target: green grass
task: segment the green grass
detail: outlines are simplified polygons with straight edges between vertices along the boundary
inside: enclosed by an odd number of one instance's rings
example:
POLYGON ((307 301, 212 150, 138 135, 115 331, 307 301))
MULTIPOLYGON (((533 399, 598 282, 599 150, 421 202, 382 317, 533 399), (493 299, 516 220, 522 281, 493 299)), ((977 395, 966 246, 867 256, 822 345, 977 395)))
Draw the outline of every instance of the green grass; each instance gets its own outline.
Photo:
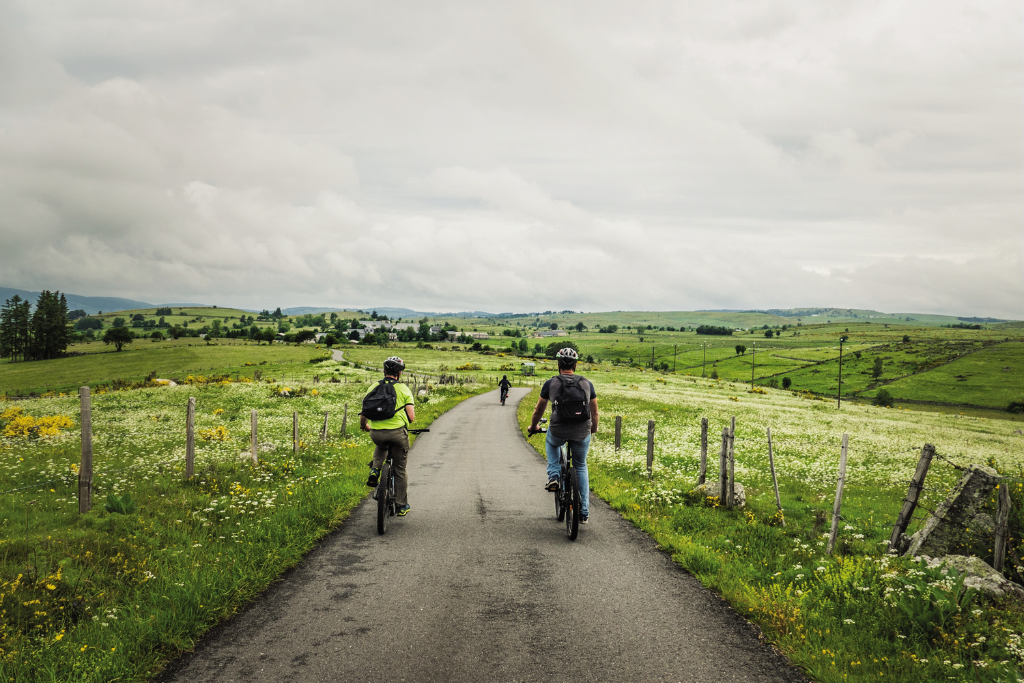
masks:
MULTIPOLYGON (((372 376, 332 361, 315 366, 293 365, 290 389, 307 392, 299 398, 280 398, 281 383, 252 382, 106 392, 93 396, 94 487, 92 512, 78 515, 74 470, 80 457, 76 429, 50 439, 0 438, 0 653, 0 681, 143 681, 180 653, 191 648, 205 631, 238 611, 338 525, 368 492, 364 482, 373 444, 357 428, 356 407, 372 376), (188 396, 196 397, 197 454, 194 479, 183 481, 185 403, 188 396), (249 449, 249 410, 259 410, 260 465, 254 467, 245 455, 249 449), (291 451, 291 412, 298 411, 303 444, 298 453, 291 451), (106 502, 123 503, 126 494, 139 506, 131 515, 106 512, 106 502), (330 440, 321 444, 318 434, 326 409, 332 413, 330 440), (338 435, 343 404, 349 403, 348 439, 338 435), (314 373, 347 381, 312 383, 314 373)), ((417 406, 417 426, 426 426, 438 415, 484 386, 439 388, 417 406)), ((0 403, 1 408, 36 416, 65 415, 77 423, 77 397, 56 398, 0 403)), ((0 425, 11 423, 12 413, 0 425)))
POLYGON ((119 352, 100 342, 73 345, 69 350, 73 352, 86 352, 85 356, 75 356, 50 360, 15 363, 0 362, 0 394, 25 395, 31 392, 39 393, 76 391, 79 386, 108 382, 113 379, 140 380, 155 371, 160 378, 184 379, 189 373, 218 374, 247 374, 250 378, 257 369, 266 376, 280 375, 284 368, 326 355, 326 350, 309 345, 258 344, 231 340, 220 340, 208 345, 201 339, 184 338, 159 342, 139 339, 119 352), (246 367, 247 362, 259 367, 246 367))
MULTIPOLYGON (((630 382, 621 374, 594 375, 603 422, 588 459, 592 490, 649 535, 683 567, 758 624, 773 643, 816 681, 1017 680, 1023 663, 1018 641, 1024 633, 1024 611, 1014 601, 961 596, 959 611, 943 612, 953 581, 939 572, 882 554, 923 442, 931 441, 943 455, 960 464, 991 461, 1010 472, 1019 472, 1024 460, 1024 438, 1007 421, 856 406, 836 410, 834 404, 798 398, 787 392, 745 393, 743 386, 724 382, 648 377, 630 382), (700 417, 710 419, 708 481, 716 480, 718 443, 722 428, 734 414, 737 418, 736 477, 746 487, 748 508, 729 512, 690 494, 699 468, 700 417), (850 435, 849 463, 837 552, 830 558, 824 553, 836 476, 840 437, 844 432, 850 435), (780 527, 767 464, 766 427, 771 427, 786 527, 780 527), (646 479, 647 420, 656 420, 654 479, 646 479), (614 415, 623 415, 623 448, 617 453, 611 444, 614 415)), ((921 505, 930 510, 958 478, 958 473, 943 461, 934 463, 921 505)), ((536 398, 533 393, 520 404, 519 417, 524 431, 536 398)), ((1024 503, 1024 490, 1017 483, 1011 490, 1017 509, 1024 503)), ((1019 558, 1022 542, 1015 535, 1011 544, 1019 558)))
POLYGON ((1004 409, 1010 401, 1024 399, 1024 342, 1006 342, 977 352, 925 373, 894 381, 884 387, 899 400, 939 401, 1004 409))

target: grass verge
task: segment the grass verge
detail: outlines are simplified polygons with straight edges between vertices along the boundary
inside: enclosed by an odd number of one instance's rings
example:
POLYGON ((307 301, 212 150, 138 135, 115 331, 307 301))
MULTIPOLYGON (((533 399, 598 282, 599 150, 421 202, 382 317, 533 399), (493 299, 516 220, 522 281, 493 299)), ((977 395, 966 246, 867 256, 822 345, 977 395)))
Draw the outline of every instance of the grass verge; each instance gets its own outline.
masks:
MULTIPOLYGON (((0 487, 5 491, 27 485, 35 487, 0 496, 0 681, 143 681, 193 644, 212 626, 236 613, 340 523, 366 494, 365 477, 373 445, 349 417, 349 439, 336 436, 343 402, 355 407, 368 383, 290 386, 301 398, 283 398, 277 385, 238 384, 112 392, 95 398, 93 412, 96 479, 93 511, 78 515, 73 472, 79 455, 75 431, 45 438, 8 437, 0 441, 0 487), (183 481, 183 405, 189 395, 197 397, 198 452, 194 479, 183 481), (249 409, 260 410, 260 464, 247 462, 249 409), (291 412, 299 412, 303 441, 297 453, 291 451, 291 412), (325 410, 332 410, 334 437, 321 444, 317 435, 325 410)), ((439 390, 417 406, 417 426, 428 426, 434 418, 485 387, 439 390)), ((23 414, 57 413, 77 422, 75 398, 17 402, 23 414)))
MULTIPOLYGON (((830 497, 804 479, 783 476, 780 485, 786 525, 783 529, 769 484, 737 463, 747 487, 748 507, 728 512, 711 499, 691 495, 693 459, 677 441, 671 452, 659 451, 653 481, 646 477, 646 457, 639 437, 627 432, 622 451, 616 453, 602 436, 596 440, 588 460, 592 491, 650 536, 682 567, 761 627, 768 639, 814 680, 830 682, 880 680, 1018 681, 1023 660, 1024 607, 1010 599, 995 600, 965 589, 956 573, 885 555, 885 543, 902 494, 897 487, 865 481, 848 485, 844 497, 844 523, 836 553, 831 558, 824 553, 830 497)), ((601 401, 605 435, 616 412, 630 414, 629 424, 657 417, 660 429, 671 411, 691 419, 700 410, 605 390, 601 401)), ((519 405, 520 424, 525 431, 536 397, 534 392, 519 405)), ((1017 511, 1024 502, 1024 491, 1018 483, 1011 489, 1017 511)), ((708 472, 709 481, 718 475, 713 463, 708 472)))

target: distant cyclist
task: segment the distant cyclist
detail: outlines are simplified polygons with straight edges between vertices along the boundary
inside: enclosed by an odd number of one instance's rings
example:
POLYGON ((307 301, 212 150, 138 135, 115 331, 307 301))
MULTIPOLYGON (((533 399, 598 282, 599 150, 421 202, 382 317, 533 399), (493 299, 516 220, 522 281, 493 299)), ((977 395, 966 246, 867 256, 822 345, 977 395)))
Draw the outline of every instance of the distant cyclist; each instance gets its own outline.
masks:
POLYGON ((411 510, 407 498, 407 464, 409 448, 408 426, 415 420, 414 399, 410 389, 399 381, 406 364, 398 357, 391 357, 384 361, 384 378, 369 390, 363 400, 363 406, 360 416, 360 429, 369 432, 372 440, 376 446, 367 485, 375 488, 378 484, 381 468, 390 448, 395 476, 395 501, 398 516, 404 516, 411 510), (373 414, 380 416, 373 420, 373 414))
POLYGON ((597 432, 599 419, 597 398, 593 383, 575 373, 579 354, 573 348, 565 347, 556 354, 560 373, 545 382, 540 393, 540 397, 532 415, 529 433, 536 433, 549 401, 554 403, 546 439, 547 470, 548 480, 544 488, 550 491, 557 491, 560 485, 559 476, 560 467, 559 450, 564 443, 569 443, 580 489, 581 503, 581 523, 587 523, 589 516, 589 481, 586 459, 592 434, 597 432))
POLYGON ((503 375, 503 377, 499 383, 500 396, 500 400, 503 405, 510 389, 513 384, 508 380, 507 375, 503 375))

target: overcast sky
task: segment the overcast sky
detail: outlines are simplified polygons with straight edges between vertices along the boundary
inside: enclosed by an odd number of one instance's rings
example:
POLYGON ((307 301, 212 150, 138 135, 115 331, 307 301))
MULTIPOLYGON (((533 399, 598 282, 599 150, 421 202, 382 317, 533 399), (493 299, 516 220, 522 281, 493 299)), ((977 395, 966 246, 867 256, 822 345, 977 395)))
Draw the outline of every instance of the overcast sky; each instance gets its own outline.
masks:
POLYGON ((669 310, 827 306, 1024 318, 1024 19, 1020 0, 622 2, 253 2, 112 0, 27 2, 0 0, 0 285, 162 301, 194 301, 255 308, 304 305, 402 306, 422 310, 669 310))

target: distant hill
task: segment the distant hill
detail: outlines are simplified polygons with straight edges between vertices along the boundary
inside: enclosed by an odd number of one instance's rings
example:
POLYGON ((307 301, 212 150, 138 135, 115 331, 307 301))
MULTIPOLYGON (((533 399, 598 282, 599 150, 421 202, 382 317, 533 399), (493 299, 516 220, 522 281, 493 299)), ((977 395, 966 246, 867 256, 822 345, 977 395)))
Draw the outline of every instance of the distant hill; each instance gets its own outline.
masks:
MULTIPOLYGON (((90 314, 95 314, 101 311, 110 312, 153 307, 153 304, 124 298, 112 297, 92 297, 62 292, 66 297, 68 304, 69 310, 83 310, 90 314)), ((0 301, 4 301, 16 295, 28 300, 34 304, 41 293, 11 288, 0 287, 0 301)))

